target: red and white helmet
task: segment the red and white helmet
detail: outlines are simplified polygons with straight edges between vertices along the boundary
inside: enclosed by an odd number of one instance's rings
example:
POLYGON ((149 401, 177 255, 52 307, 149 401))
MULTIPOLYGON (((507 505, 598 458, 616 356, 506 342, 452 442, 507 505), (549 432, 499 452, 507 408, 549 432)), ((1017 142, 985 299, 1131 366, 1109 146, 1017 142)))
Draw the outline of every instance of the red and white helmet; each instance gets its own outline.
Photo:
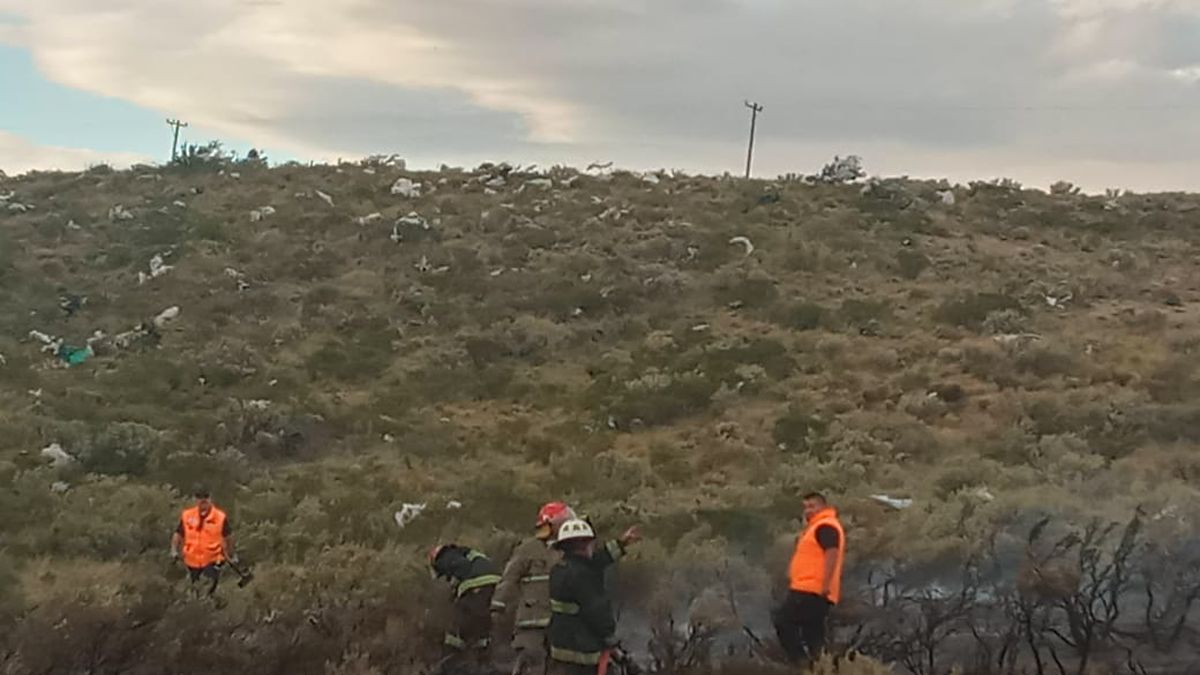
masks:
POLYGON ((572 508, 563 502, 550 502, 541 507, 539 511, 535 528, 540 528, 547 525, 555 528, 568 520, 575 518, 575 514, 572 508))

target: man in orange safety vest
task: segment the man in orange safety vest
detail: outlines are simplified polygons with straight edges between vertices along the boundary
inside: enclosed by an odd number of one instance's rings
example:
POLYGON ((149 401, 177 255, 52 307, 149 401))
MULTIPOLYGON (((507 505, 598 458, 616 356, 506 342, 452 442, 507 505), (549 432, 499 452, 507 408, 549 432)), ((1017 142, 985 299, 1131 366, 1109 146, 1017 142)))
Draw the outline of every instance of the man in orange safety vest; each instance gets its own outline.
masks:
POLYGON ((203 577, 209 580, 207 595, 213 595, 219 582, 221 566, 228 560, 234 560, 230 522, 226 513, 212 503, 209 489, 197 485, 193 492, 196 500, 194 505, 183 510, 171 539, 171 557, 177 560, 181 558, 189 573, 189 580, 194 584, 203 577))
POLYGON ((836 511, 820 493, 811 493, 804 496, 803 504, 806 527, 798 539, 789 566, 789 588, 785 600, 773 613, 773 620, 778 638, 789 659, 795 662, 806 656, 814 661, 825 647, 826 623, 830 609, 841 600, 841 580, 845 554, 845 534, 836 511))

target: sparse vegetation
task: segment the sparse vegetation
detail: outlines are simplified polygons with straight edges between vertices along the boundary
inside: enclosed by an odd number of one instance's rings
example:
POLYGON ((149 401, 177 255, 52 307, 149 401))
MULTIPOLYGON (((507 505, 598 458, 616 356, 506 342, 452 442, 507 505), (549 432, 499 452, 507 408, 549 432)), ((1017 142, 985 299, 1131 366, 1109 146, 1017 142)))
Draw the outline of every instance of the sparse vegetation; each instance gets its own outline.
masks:
MULTIPOLYGON (((654 185, 633 174, 585 175, 560 167, 538 175, 496 166, 424 174, 386 157, 338 167, 267 166, 257 157, 238 160, 215 149, 188 149, 174 166, 0 178, 0 193, 34 209, 0 211, 0 577, 0 668, 6 675, 170 672, 410 673, 435 661, 441 592, 422 570, 423 552, 436 539, 460 538, 502 559, 542 500, 570 498, 606 531, 633 519, 644 523, 650 539, 619 577, 625 646, 661 672, 772 672, 766 638, 771 588, 794 539, 803 491, 825 489, 843 511, 854 553, 835 642, 917 674, 1183 672, 1200 649, 1195 550, 1200 408, 1194 367, 1197 293, 1190 287, 1198 196, 1125 196, 1109 206, 1061 185, 1051 195, 1002 180, 956 189, 952 208, 937 196, 948 184, 897 179, 847 187, 859 175, 765 183, 663 174, 654 185), (186 488, 205 479, 230 514, 259 580, 247 589, 222 588, 222 610, 190 602, 163 554, 186 488), (31 330, 76 346, 96 340, 95 356, 67 368, 31 330), (391 518, 404 502, 428 502, 429 509, 402 531, 391 518), (423 185, 417 198, 390 194, 401 176, 423 185), (912 498, 912 508, 883 507, 872 495, 912 498), (70 458, 56 463, 40 451, 57 442, 70 458), (179 317, 138 333, 173 305, 179 317), (88 298, 69 312, 68 294, 88 298)), ((864 658, 821 664, 815 673, 876 673, 885 667, 864 658)))

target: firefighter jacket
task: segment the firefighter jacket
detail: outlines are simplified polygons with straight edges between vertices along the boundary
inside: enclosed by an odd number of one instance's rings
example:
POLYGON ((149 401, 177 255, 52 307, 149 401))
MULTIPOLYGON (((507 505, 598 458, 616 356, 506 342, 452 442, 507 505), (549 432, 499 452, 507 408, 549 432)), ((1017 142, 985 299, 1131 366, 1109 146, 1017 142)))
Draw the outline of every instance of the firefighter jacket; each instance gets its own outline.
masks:
POLYGON ((559 552, 539 539, 531 538, 516 547, 506 565, 492 603, 493 609, 506 613, 514 612, 516 629, 544 629, 548 627, 551 619, 549 585, 551 569, 562 559, 559 552))
POLYGON ((461 598, 470 591, 489 586, 494 587, 500 580, 497 567, 487 556, 477 550, 456 546, 449 546, 435 559, 434 568, 436 575, 450 579, 453 583, 456 598, 461 598))
POLYGON ((616 645, 616 625, 610 600, 606 591, 604 577, 606 569, 623 555, 624 551, 618 542, 613 541, 598 549, 591 559, 568 554, 552 569, 550 577, 550 601, 552 616, 548 632, 551 660, 578 665, 596 665, 600 663, 606 651, 616 645))

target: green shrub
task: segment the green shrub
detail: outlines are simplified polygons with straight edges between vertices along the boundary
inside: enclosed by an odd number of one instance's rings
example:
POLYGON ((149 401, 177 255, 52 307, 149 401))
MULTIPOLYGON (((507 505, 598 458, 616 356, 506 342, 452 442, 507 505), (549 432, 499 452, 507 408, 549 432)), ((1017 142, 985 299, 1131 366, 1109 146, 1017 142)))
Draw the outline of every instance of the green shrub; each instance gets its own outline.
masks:
POLYGON ((773 315, 775 322, 783 326, 800 331, 814 330, 822 327, 823 322, 829 314, 828 310, 819 304, 810 302, 798 302, 777 309, 773 315))
POLYGON ((807 408, 793 405, 776 422, 773 428, 772 437, 776 444, 789 452, 804 453, 810 452, 823 443, 829 428, 829 422, 807 408))
POLYGON ((1021 306, 1018 301, 1006 295, 994 293, 970 293, 959 297, 944 300, 934 313, 935 320, 951 325, 979 329, 990 313, 1008 310, 1021 311, 1021 306))

